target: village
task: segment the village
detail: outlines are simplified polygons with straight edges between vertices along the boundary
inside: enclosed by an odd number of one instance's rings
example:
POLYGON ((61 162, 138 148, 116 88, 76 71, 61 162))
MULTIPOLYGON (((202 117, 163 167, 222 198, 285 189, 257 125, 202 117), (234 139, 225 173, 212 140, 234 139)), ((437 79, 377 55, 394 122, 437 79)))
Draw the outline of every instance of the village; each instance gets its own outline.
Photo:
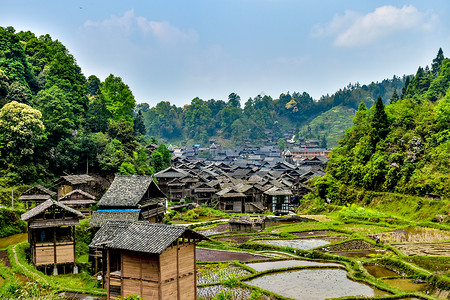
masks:
MULTIPOLYGON (((213 142, 205 149, 198 145, 182 149, 169 148, 172 154, 172 165, 152 176, 116 174, 111 182, 93 174, 65 175, 55 182, 56 191, 37 185, 24 192, 19 198, 27 210, 20 218, 28 223, 29 263, 42 276, 75 276, 81 272, 88 274, 103 292, 98 292, 97 299, 114 299, 138 296, 142 299, 319 299, 339 295, 329 282, 324 281, 310 293, 322 292, 310 298, 296 288, 278 290, 267 285, 280 279, 262 280, 266 273, 288 271, 316 272, 303 275, 302 284, 311 285, 317 284, 317 276, 328 276, 346 288, 341 296, 387 296, 391 294, 408 295, 389 286, 361 283, 354 272, 353 262, 368 260, 361 268, 376 278, 375 271, 383 274, 391 270, 379 264, 377 270, 372 263, 398 251, 381 244, 379 236, 388 239, 383 233, 373 234, 378 228, 368 234, 355 236, 351 229, 341 229, 334 220, 312 215, 298 216, 297 210, 305 195, 313 191, 307 181, 324 174, 328 151, 315 147, 293 147, 282 151, 275 146, 250 146, 234 149, 222 149, 213 142), (88 260, 82 263, 77 256, 76 227, 85 219, 89 220, 88 260), (200 220, 178 221, 170 215, 201 209, 220 211, 223 215, 200 220), (197 156, 203 151, 210 151, 210 160, 197 156)), ((448 291, 434 287, 423 288, 424 282, 419 282, 423 290, 442 299, 448 296, 448 291)), ((57 296, 70 299, 79 293, 65 292, 57 296)), ((81 299, 96 299, 86 293, 80 292, 81 299)), ((391 271, 388 276, 405 276, 391 271)), ((148 150, 156 149, 157 145, 149 145, 148 150)), ((441 246, 436 251, 443 251, 441 246)))
MULTIPOLYGON (((274 146, 264 147, 249 146, 241 149, 220 149, 213 141, 208 149, 212 157, 211 161, 202 160, 195 156, 204 149, 195 146, 182 150, 169 148, 173 155, 172 166, 151 176, 127 175, 117 175, 98 200, 99 194, 105 189, 105 182, 87 174, 62 176, 56 183, 56 192, 39 185, 28 190, 20 197, 28 211, 20 217, 28 223, 28 240, 30 244, 30 262, 39 270, 46 274, 54 275, 79 272, 76 255, 75 228, 81 218, 89 218, 93 236, 90 246, 91 271, 102 281, 102 285, 107 291, 108 299, 135 294, 153 299, 196 299, 195 244, 208 238, 186 227, 166 225, 162 224, 170 202, 179 206, 209 206, 228 213, 263 214, 268 211, 276 215, 293 214, 302 197, 312 190, 305 184, 310 178, 323 175, 323 167, 326 157, 324 149, 315 149, 292 154, 289 150, 282 152, 274 146), (310 152, 323 154, 311 157, 310 152)), ((157 145, 149 145, 148 150, 156 149, 157 145)))

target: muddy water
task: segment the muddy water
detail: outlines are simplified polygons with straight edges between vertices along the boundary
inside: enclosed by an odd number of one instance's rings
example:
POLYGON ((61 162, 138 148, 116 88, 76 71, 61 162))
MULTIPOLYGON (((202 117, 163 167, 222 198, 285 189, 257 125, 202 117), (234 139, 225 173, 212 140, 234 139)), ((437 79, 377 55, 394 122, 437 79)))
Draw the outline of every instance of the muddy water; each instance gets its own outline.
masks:
MULTIPOLYGON (((197 298, 206 299, 211 299, 221 292, 231 292, 232 298, 230 299, 235 300, 250 299, 252 292, 250 289, 241 287, 239 288, 230 288, 220 285, 215 285, 213 286, 209 286, 201 287, 197 288, 197 298)), ((264 298, 262 299, 266 299, 268 298, 264 298)))
POLYGON ((19 243, 27 240, 28 236, 28 234, 26 233, 19 233, 21 234, 17 234, 2 238, 0 238, 0 249, 2 249, 6 248, 11 245, 19 243))
POLYGON ((408 292, 419 292, 424 293, 428 295, 431 295, 439 299, 448 299, 450 296, 450 291, 441 290, 425 283, 415 283, 413 279, 405 278, 397 278, 395 279, 383 279, 383 281, 392 286, 400 290, 408 292))
POLYGON ((249 267, 259 272, 269 270, 277 269, 281 269, 289 267, 318 266, 341 266, 340 264, 334 263, 328 263, 311 261, 301 260, 283 260, 279 261, 251 263, 245 264, 249 267))
POLYGON ((327 240, 314 238, 315 239, 297 239, 275 240, 254 240, 254 242, 272 245, 281 246, 285 246, 297 249, 306 250, 308 250, 319 247, 324 246, 330 243, 327 240))
POLYGON ((247 283, 289 298, 298 299, 317 299, 334 298, 348 296, 376 296, 387 295, 387 293, 376 289, 362 283, 352 281, 347 278, 345 270, 335 269, 312 269, 310 270, 302 270, 269 274, 250 280, 247 283))
POLYGON ((386 268, 381 266, 375 265, 364 265, 364 267, 368 272, 371 275, 377 278, 386 277, 398 276, 398 274, 397 273, 386 268))

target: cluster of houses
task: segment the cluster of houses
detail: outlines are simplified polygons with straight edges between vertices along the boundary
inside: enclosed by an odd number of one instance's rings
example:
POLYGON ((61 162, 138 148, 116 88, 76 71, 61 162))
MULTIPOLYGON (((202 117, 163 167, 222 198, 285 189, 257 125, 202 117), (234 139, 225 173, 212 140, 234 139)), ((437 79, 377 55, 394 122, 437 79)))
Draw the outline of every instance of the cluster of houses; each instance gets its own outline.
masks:
POLYGON ((172 161, 172 166, 155 174, 160 188, 169 198, 171 202, 194 202, 200 205, 205 204, 229 213, 260 213, 268 210, 276 214, 287 214, 298 205, 302 197, 312 190, 305 183, 313 177, 324 175, 323 168, 325 159, 317 157, 307 158, 295 163, 289 150, 284 153, 284 158, 275 162, 261 161, 255 161, 248 159, 242 159, 231 161, 222 161, 218 162, 199 160, 192 161, 181 157, 175 157, 172 161))
POLYGON ((28 211, 21 216, 22 220, 28 222, 28 237, 31 263, 37 268, 48 274, 57 275, 61 273, 78 272, 76 252, 75 227, 84 218, 89 217, 93 238, 89 246, 90 250, 89 257, 92 269, 98 275, 108 293, 108 299, 134 294, 153 299, 196 299, 196 264, 195 247, 198 242, 207 238, 185 227, 161 224, 167 209, 168 200, 172 202, 193 202, 212 206, 226 212, 241 213, 261 213, 268 210, 276 214, 287 214, 310 189, 306 184, 309 179, 323 175, 324 158, 314 157, 294 160, 291 151, 285 151, 280 158, 274 155, 272 159, 250 156, 221 161, 191 160, 181 156, 174 156, 172 166, 155 174, 158 185, 152 176, 132 175, 116 175, 111 184, 100 178, 85 174, 63 176, 56 182, 57 188, 56 192, 39 185, 27 190, 20 197, 28 211))

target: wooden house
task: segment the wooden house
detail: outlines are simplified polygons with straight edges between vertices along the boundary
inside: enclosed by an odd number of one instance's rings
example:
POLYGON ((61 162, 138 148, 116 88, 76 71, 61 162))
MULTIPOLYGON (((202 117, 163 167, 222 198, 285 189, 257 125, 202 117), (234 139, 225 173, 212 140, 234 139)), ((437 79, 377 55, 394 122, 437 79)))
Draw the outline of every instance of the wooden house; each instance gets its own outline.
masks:
POLYGON ((92 214, 91 225, 96 223, 96 226, 100 226, 112 217, 122 214, 126 220, 131 216, 137 216, 142 220, 147 220, 151 222, 162 222, 166 209, 166 204, 167 197, 159 188, 151 176, 135 175, 116 175, 110 187, 105 193, 97 204, 99 209, 92 214))
POLYGON ((56 196, 56 192, 50 190, 46 188, 41 185, 37 185, 33 187, 24 192, 19 198, 24 204, 25 208, 29 209, 38 205, 56 196))
POLYGON ((65 195, 59 199, 59 202, 79 211, 86 216, 91 216, 91 210, 92 206, 97 202, 95 196, 81 190, 77 189, 70 192, 65 195))
POLYGON ((282 214, 289 214, 290 198, 292 196, 292 192, 290 189, 276 186, 272 187, 264 192, 267 198, 266 199, 267 206, 271 212, 277 215, 282 214))
POLYGON ((119 221, 108 221, 95 235, 89 246, 102 250, 104 257, 103 283, 107 291, 107 299, 113 299, 120 296, 124 297, 134 294, 146 299, 173 299, 192 300, 196 299, 196 243, 207 238, 198 233, 183 226, 177 226, 151 223, 144 221, 133 222, 119 221))
POLYGON ((96 179, 92 176, 85 174, 81 175, 71 175, 63 176, 56 182, 57 188, 57 198, 59 199, 68 193, 74 190, 82 190, 96 196, 96 179))
POLYGON ((246 195, 238 190, 237 188, 231 187, 227 187, 216 193, 217 198, 219 203, 219 209, 225 212, 229 212, 240 213, 245 212, 245 203, 246 195))
POLYGON ((85 216, 80 212, 52 199, 49 199, 25 213, 21 215, 21 219, 28 222, 28 240, 30 244, 31 256, 30 254, 31 263, 38 267, 43 267, 46 273, 48 267, 53 267, 53 274, 58 275, 58 265, 65 273, 67 265, 72 266, 74 274, 78 272, 76 264, 75 249, 75 230, 74 226, 79 224, 79 220, 85 216))
POLYGON ((193 186, 192 189, 192 198, 194 202, 200 205, 205 204, 209 204, 211 203, 214 196, 217 191, 214 187, 212 187, 205 182, 199 182, 193 186))
POLYGON ((191 176, 189 173, 183 170, 172 167, 170 167, 166 169, 159 172, 155 174, 155 177, 158 181, 159 186, 161 190, 162 191, 167 195, 169 194, 169 190, 168 183, 176 178, 183 178, 187 176, 191 176))

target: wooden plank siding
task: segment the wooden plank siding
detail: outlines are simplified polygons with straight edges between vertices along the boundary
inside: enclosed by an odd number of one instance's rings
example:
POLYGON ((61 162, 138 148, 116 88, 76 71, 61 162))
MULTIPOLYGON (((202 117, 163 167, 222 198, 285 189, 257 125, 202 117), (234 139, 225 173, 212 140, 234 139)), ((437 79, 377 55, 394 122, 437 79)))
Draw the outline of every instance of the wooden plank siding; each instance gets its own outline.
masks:
MULTIPOLYGON (((41 265, 54 264, 54 256, 55 258, 54 248, 53 244, 49 244, 41 245, 37 244, 35 248, 35 265, 41 265)), ((56 251, 57 263, 72 263, 75 261, 74 254, 74 243, 65 243, 56 245, 56 251)))
POLYGON ((120 285, 122 282, 121 295, 111 295, 111 300, 118 296, 125 297, 129 295, 135 294, 139 295, 145 299, 153 299, 172 300, 176 299, 187 300, 195 300, 196 295, 195 254, 195 243, 181 243, 168 247, 160 256, 141 253, 126 251, 121 252, 122 269, 120 273, 120 280, 114 276, 110 276, 110 285, 120 285))

